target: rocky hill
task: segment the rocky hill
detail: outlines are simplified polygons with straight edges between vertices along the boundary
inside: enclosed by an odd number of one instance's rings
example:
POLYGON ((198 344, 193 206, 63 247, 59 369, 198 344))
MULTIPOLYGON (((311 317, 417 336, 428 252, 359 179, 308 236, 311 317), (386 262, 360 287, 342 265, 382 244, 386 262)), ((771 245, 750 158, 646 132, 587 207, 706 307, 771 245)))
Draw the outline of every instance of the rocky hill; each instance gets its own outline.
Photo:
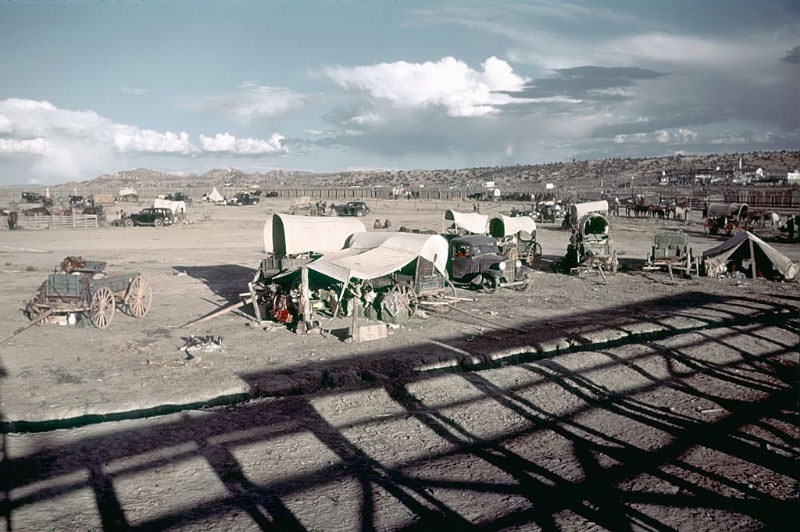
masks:
POLYGON ((323 173, 279 169, 263 173, 249 173, 234 168, 214 169, 200 175, 171 174, 147 169, 137 169, 102 175, 90 181, 66 183, 58 189, 85 191, 101 188, 107 190, 129 185, 144 190, 153 189, 205 188, 213 186, 227 186, 241 188, 252 186, 381 186, 479 187, 486 181, 494 181, 498 187, 509 189, 542 186, 546 183, 553 183, 558 187, 603 185, 610 187, 635 180, 636 184, 643 185, 657 182, 662 173, 687 174, 705 169, 728 171, 732 172, 739 167, 741 159, 743 169, 753 171, 760 167, 766 175, 786 176, 786 172, 800 170, 800 151, 774 151, 705 155, 679 155, 655 158, 620 158, 525 165, 455 169, 423 170, 350 171, 323 173))

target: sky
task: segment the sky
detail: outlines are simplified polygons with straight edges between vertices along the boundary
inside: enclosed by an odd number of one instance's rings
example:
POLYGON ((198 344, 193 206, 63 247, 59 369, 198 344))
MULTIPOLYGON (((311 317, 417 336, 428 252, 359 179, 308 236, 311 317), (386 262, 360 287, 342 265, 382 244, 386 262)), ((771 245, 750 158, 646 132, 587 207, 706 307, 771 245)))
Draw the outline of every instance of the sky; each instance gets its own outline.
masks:
POLYGON ((0 1, 0 184, 53 184, 136 168, 186 174, 231 167, 251 172, 284 169, 319 171, 458 168, 526 164, 603 158, 800 149, 800 3, 795 0, 575 0, 490 1, 177 0, 43 1, 0 1))

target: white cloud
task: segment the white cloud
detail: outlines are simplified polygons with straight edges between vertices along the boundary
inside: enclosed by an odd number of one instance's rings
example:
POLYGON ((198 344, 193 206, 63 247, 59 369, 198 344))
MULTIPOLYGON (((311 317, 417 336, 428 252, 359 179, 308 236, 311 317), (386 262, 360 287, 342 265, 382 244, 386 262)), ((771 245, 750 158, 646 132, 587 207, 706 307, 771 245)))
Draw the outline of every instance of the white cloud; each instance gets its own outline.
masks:
POLYGON ((48 142, 41 138, 17 140, 18 139, 8 139, 0 138, 0 153, 11 154, 44 154, 48 148, 48 142))
POLYGON ((685 128, 681 128, 671 132, 667 130, 661 130, 643 133, 627 134, 622 134, 614 136, 614 142, 618 144, 688 144, 696 142, 699 136, 697 132, 685 128))
POLYGON ((286 147, 281 144, 285 137, 277 133, 273 133, 271 137, 267 140, 252 138, 238 138, 226 132, 217 134, 213 137, 209 137, 204 135, 200 135, 200 140, 203 151, 219 153, 227 153, 243 155, 253 155, 277 153, 284 153, 288 151, 286 147))
POLYGON ((373 98, 387 100, 402 108, 443 107, 449 116, 458 117, 484 116, 496 112, 502 105, 524 101, 498 91, 517 91, 523 88, 527 80, 516 74, 507 62, 495 57, 488 58, 482 65, 483 71, 473 70, 465 63, 452 57, 446 57, 436 62, 410 63, 403 61, 365 66, 328 68, 325 72, 335 83, 347 89, 368 92, 373 98))
POLYGON ((118 89, 123 93, 134 96, 141 96, 152 92, 150 89, 122 86, 118 89))
POLYGON ((381 116, 376 113, 372 112, 368 112, 361 115, 356 115, 349 119, 344 122, 346 124, 355 124, 360 125, 375 124, 383 122, 384 120, 381 116))
POLYGON ((286 88, 263 86, 250 82, 239 85, 237 92, 220 96, 190 101, 185 104, 191 110, 208 110, 225 113, 239 122, 246 123, 257 117, 271 117, 285 113, 304 104, 309 96, 297 93, 286 88))
POLYGON ((170 131, 163 133, 147 129, 142 130, 129 126, 119 126, 113 137, 113 146, 121 152, 175 153, 188 154, 198 151, 190 141, 186 132, 175 133, 170 131))

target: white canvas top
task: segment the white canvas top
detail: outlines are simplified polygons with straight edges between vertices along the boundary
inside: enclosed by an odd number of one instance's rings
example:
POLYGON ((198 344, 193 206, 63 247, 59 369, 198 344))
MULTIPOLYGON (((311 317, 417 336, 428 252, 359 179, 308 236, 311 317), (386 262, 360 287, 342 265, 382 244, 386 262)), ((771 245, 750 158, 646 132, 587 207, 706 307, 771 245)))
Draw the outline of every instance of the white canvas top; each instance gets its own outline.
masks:
POLYGON ((745 213, 747 209, 747 204, 731 203, 723 203, 715 202, 708 205, 707 217, 734 216, 738 216, 742 208, 744 208, 745 213))
POLYGON ((447 221, 452 221, 457 228, 462 229, 470 233, 477 234, 487 234, 488 217, 487 215, 478 213, 463 213, 452 210, 447 210, 443 218, 447 221))
POLYGON ((206 196, 206 200, 213 202, 220 202, 224 200, 224 196, 220 194, 216 188, 217 187, 213 187, 212 192, 206 196))
POLYGON ((599 200, 601 201, 596 201, 577 203, 570 206, 570 221, 574 224, 588 213, 598 213, 604 216, 608 216, 609 206, 607 200, 599 200))
POLYGON ((536 224, 534 219, 529 216, 512 217, 501 214, 489 220, 489 232, 491 236, 497 238, 514 235, 523 230, 532 235, 536 230, 536 224))
MULTIPOLYGON (((713 248, 702 253, 705 261, 708 275, 713 277, 727 273, 727 260, 740 246, 745 245, 749 246, 749 241, 753 242, 754 250, 759 249, 776 270, 787 280, 795 279, 800 268, 797 264, 755 235, 747 231, 736 233, 732 238, 713 248)), ((755 259, 758 263, 759 255, 755 259)))
POLYGON ((312 252, 319 253, 327 253, 341 250, 350 235, 366 231, 366 227, 358 218, 340 217, 304 216, 281 214, 273 214, 265 223, 263 233, 265 249, 266 253, 273 253, 280 256, 312 252))
POLYGON ((125 187, 121 189, 120 189, 118 194, 120 197, 124 196, 137 195, 137 193, 133 188, 125 187))
POLYGON ((305 267, 342 282, 346 282, 351 278, 368 280, 384 276, 397 271, 419 257, 431 261, 439 272, 446 276, 446 268, 448 248, 447 241, 440 235, 391 232, 364 232, 353 234, 347 243, 348 247, 338 252, 327 254, 305 267))
POLYGON ((184 201, 175 201, 156 198, 153 205, 154 208, 167 208, 171 210, 174 215, 180 212, 186 213, 186 205, 184 201))

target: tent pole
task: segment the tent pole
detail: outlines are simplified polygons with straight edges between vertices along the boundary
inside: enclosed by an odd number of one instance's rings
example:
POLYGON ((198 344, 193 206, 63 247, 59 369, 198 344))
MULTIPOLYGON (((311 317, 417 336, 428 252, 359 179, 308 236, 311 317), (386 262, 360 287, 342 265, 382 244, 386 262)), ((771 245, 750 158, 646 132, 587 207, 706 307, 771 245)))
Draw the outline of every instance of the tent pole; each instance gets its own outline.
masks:
POLYGON ((752 278, 756 280, 757 273, 756 264, 756 260, 754 252, 754 248, 752 239, 748 238, 751 262, 752 278))
POLYGON ((303 318, 309 328, 312 326, 311 306, 310 297, 309 278, 308 267, 301 267, 301 282, 303 310, 302 308, 303 318))

